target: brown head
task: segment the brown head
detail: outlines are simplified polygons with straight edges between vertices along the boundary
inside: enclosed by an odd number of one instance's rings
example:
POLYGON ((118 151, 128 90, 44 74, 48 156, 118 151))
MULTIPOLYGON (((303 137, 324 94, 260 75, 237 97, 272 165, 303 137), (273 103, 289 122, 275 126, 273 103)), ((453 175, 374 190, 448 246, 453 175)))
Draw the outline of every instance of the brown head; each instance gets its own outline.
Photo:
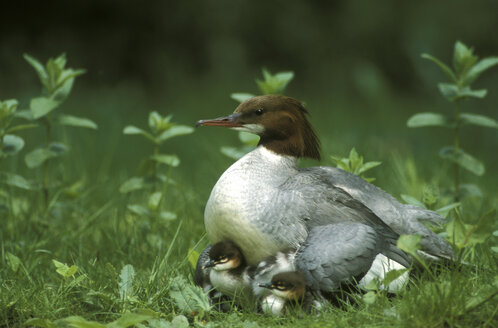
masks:
POLYGON ((203 266, 207 268, 211 267, 218 271, 230 270, 238 268, 245 265, 245 261, 241 251, 237 245, 231 241, 227 240, 216 243, 213 245, 209 252, 209 262, 203 266))
POLYGON ((196 126, 222 126, 231 128, 256 134, 260 136, 259 144, 279 154, 300 157, 307 157, 320 160, 320 143, 312 127, 307 118, 308 113, 301 103, 297 99, 279 95, 265 95, 251 98, 243 102, 237 107, 232 115, 209 120, 201 120, 197 122, 196 126))
POLYGON ((277 296, 290 300, 299 300, 303 298, 305 293, 306 285, 305 277, 303 273, 299 271, 292 271, 288 272, 282 272, 277 274, 272 277, 271 283, 267 284, 260 284, 260 287, 268 288, 277 296))

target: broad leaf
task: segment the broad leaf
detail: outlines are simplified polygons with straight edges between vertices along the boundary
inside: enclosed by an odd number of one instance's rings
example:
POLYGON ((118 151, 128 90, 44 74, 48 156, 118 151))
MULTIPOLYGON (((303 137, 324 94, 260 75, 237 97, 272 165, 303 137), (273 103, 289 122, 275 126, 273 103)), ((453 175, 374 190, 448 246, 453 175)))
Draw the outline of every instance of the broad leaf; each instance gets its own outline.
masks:
POLYGON ((358 175, 360 175, 368 170, 369 170, 378 166, 382 164, 382 162, 376 161, 371 161, 363 164, 357 171, 358 175))
POLYGON ((221 153, 230 158, 234 160, 238 160, 239 159, 249 152, 253 150, 254 150, 255 147, 248 146, 244 146, 239 148, 226 146, 222 146, 220 149, 221 153))
POLYGON ((363 302, 364 300, 365 304, 370 305, 374 304, 376 302, 377 298, 378 297, 376 292, 372 291, 370 291, 366 293, 362 296, 363 302))
POLYGON ((37 119, 47 115, 48 114, 52 111, 59 106, 60 103, 50 98, 43 97, 39 97, 37 98, 33 98, 30 103, 30 109, 33 115, 33 119, 37 119))
POLYGON ((1 121, 15 113, 18 105, 18 101, 15 99, 9 99, 4 101, 0 101, 0 121, 1 121))
MULTIPOLYGON (((185 316, 181 315, 176 315, 171 322, 171 328, 187 328, 190 326, 189 323, 188 319, 185 316)), ((245 324, 241 327, 248 328, 245 324)), ((259 325, 257 325, 255 326, 259 327, 259 325)))
POLYGON ((161 164, 164 164, 169 166, 176 167, 180 164, 180 159, 175 155, 171 155, 160 154, 156 155, 152 155, 150 158, 155 161, 161 164))
POLYGON ((133 294, 133 282, 135 275, 135 271, 133 266, 129 264, 126 264, 122 269, 120 275, 120 279, 118 283, 119 291, 121 300, 125 300, 130 296, 133 294))
POLYGON ((6 172, 2 174, 6 177, 4 183, 8 185, 23 189, 29 190, 33 188, 32 187, 30 183, 23 177, 19 175, 6 172))
POLYGON ((245 145, 248 146, 255 146, 259 143, 260 137, 257 135, 247 132, 240 131, 238 136, 240 141, 245 145))
POLYGON ((457 80, 455 75, 451 69, 445 64, 435 57, 425 53, 421 55, 422 58, 427 59, 433 62, 440 67, 440 68, 452 83, 457 83, 457 80))
POLYGON ((25 326, 30 327, 50 328, 55 328, 57 327, 55 323, 48 319, 34 318, 30 318, 32 319, 28 319, 24 324, 25 326))
POLYGON ((493 66, 497 65, 498 63, 498 57, 489 57, 481 60, 472 67, 467 73, 463 82, 464 85, 468 85, 475 81, 482 73, 493 66))
POLYGON ((42 84, 46 87, 47 85, 48 76, 47 72, 44 67, 38 60, 33 57, 29 56, 28 54, 24 54, 23 56, 28 63, 34 68, 42 84))
POLYGON ((16 154, 21 150, 23 149, 24 145, 24 141, 21 137, 14 135, 12 135, 8 134, 4 136, 3 141, 2 147, 0 149, 0 156, 4 154, 8 156, 11 156, 16 154))
POLYGON ((100 323, 95 321, 89 321, 79 316, 71 316, 66 318, 62 319, 56 321, 57 325, 57 327, 64 327, 85 328, 106 328, 106 325, 100 323))
POLYGON ((459 187, 459 189, 461 196, 466 197, 466 196, 477 197, 483 197, 483 194, 481 190, 477 185, 473 184, 461 184, 459 187))
POLYGON ((454 124, 450 124, 448 119, 444 115, 435 113, 426 112, 424 113, 418 113, 412 116, 407 122, 407 126, 411 128, 430 126, 452 127, 454 124))
POLYGON ((389 270, 385 275, 383 281, 382 279, 382 284, 386 287, 387 287, 393 282, 400 277, 406 272, 409 270, 407 269, 400 269, 398 270, 389 270))
POLYGON ((17 272, 19 268, 22 264, 21 260, 16 256, 13 254, 9 252, 6 252, 5 255, 6 260, 7 264, 13 272, 17 272))
POLYGON ((231 96, 231 98, 241 103, 249 99, 254 97, 255 95, 248 93, 232 93, 231 96))
POLYGON ((205 294, 201 287, 192 285, 183 278, 180 275, 170 280, 170 296, 173 298, 174 302, 178 308, 186 313, 198 312, 202 318, 206 312, 210 311, 211 307, 209 298, 207 294, 205 294))
POLYGON ((124 182, 119 188, 119 192, 123 194, 125 194, 133 191, 142 189, 145 187, 145 183, 143 178, 136 177, 132 177, 124 182))
POLYGON ((162 192, 158 191, 153 193, 149 196, 148 202, 148 206, 149 210, 154 211, 156 211, 158 208, 160 204, 162 197, 162 192))
POLYGON ((169 211, 161 211, 159 217, 161 220, 166 221, 171 221, 176 219, 177 217, 178 216, 174 213, 169 211))
POLYGON ((464 87, 460 90, 460 94, 458 98, 470 97, 479 98, 483 98, 486 96, 487 92, 487 90, 485 89, 476 90, 472 90, 467 86, 465 87, 464 87))
POLYGON ((144 217, 149 217, 152 215, 151 211, 147 208, 139 204, 129 204, 131 205, 127 205, 127 209, 129 210, 133 213, 139 216, 144 217))
POLYGON ((107 328, 125 328, 133 326, 135 326, 140 323, 147 320, 154 318, 154 316, 149 314, 133 313, 124 313, 120 318, 106 325, 107 328))
POLYGON ((44 148, 40 148, 32 151, 26 155, 24 159, 26 164, 30 169, 35 168, 41 165, 50 158, 57 157, 58 155, 57 153, 51 150, 44 148))
POLYGON ((24 130, 33 128, 38 127, 38 124, 22 124, 20 125, 14 126, 9 128, 7 131, 7 133, 10 133, 22 130, 24 130))
POLYGON ((200 253, 198 252, 194 249, 189 248, 188 258, 189 262, 194 270, 196 268, 198 259, 199 259, 200 253))
POLYGON ((62 125, 86 128, 95 129, 99 128, 98 127, 96 123, 95 123, 91 120, 86 118, 82 118, 74 116, 68 115, 60 115, 58 118, 58 123, 62 125))
POLYGON ((397 243, 397 247, 409 254, 416 257, 417 256, 417 252, 420 248, 420 244, 419 244, 422 238, 420 235, 401 235, 398 240, 397 243))
POLYGON ((145 137, 153 142, 156 142, 154 137, 149 133, 137 127, 130 125, 131 126, 127 126, 123 129, 123 133, 127 135, 134 135, 139 134, 145 136, 145 137))
POLYGON ((468 47, 460 41, 456 41, 454 49, 453 64, 457 77, 458 75, 461 79, 468 71, 477 61, 478 57, 473 54, 473 49, 468 47))
POLYGON ((466 242, 467 234, 472 226, 464 224, 459 215, 455 215, 453 219, 449 221, 445 228, 447 237, 451 243, 459 248, 463 248, 466 242))
POLYGON ((78 268, 76 265, 72 265, 70 268, 67 264, 63 263, 60 262, 56 260, 52 260, 53 263, 56 268, 56 272, 66 279, 73 276, 76 272, 77 272, 78 268))
POLYGON ((405 194, 401 194, 401 198, 407 203, 411 205, 414 205, 422 208, 426 208, 426 206, 420 201, 414 197, 405 194))
POLYGON ((175 125, 170 128, 162 133, 158 138, 160 142, 162 142, 166 140, 175 136, 185 135, 187 134, 191 134, 194 130, 192 127, 183 125, 175 125))
POLYGON ((446 218, 451 210, 452 210, 462 205, 458 201, 457 203, 453 203, 435 210, 438 214, 444 218, 446 218))
POLYGON ((495 120, 489 117, 482 115, 467 113, 460 113, 459 118, 464 124, 468 124, 486 127, 494 128, 498 128, 498 122, 495 120))
POLYGON ((439 153, 440 157, 444 159, 447 159, 458 164, 460 166, 475 174, 475 175, 482 176, 485 172, 484 164, 469 154, 465 152, 460 148, 457 153, 454 152, 454 148, 451 146, 446 146, 441 149, 439 153))

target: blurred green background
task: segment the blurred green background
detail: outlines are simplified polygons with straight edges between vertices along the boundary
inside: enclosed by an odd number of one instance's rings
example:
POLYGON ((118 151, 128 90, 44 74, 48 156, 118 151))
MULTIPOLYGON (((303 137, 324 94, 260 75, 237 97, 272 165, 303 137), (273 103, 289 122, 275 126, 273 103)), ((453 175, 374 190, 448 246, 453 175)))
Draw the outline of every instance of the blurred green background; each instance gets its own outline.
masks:
MULTIPOLYGON (((452 142, 451 132, 436 128, 408 129, 405 121, 416 112, 431 111, 451 114, 454 108, 438 93, 437 83, 446 79, 435 65, 419 57, 424 51, 450 63, 454 42, 459 40, 474 48, 480 57, 498 55, 498 1, 489 0, 467 1, 282 1, 213 0, 167 1, 86 1, 3 2, 0 23, 0 99, 17 98, 26 109, 31 98, 39 95, 40 87, 36 74, 23 58, 22 53, 29 53, 42 61, 66 51, 68 58, 68 67, 87 68, 87 73, 77 79, 72 94, 60 110, 66 113, 88 117, 98 123, 99 131, 71 129, 58 131, 59 138, 69 138, 72 149, 64 174, 71 180, 83 175, 104 185, 110 179, 118 183, 135 173, 140 159, 151 151, 144 139, 121 135, 123 127, 129 124, 145 127, 148 111, 156 110, 163 114, 173 113, 175 122, 192 125, 199 119, 216 117, 232 112, 238 103, 228 98, 231 92, 257 92, 254 79, 261 76, 261 67, 272 71, 293 70, 296 76, 285 93, 306 102, 324 149, 323 164, 331 165, 327 155, 346 155, 353 146, 369 160, 380 160, 384 165, 376 170, 377 183, 396 195, 404 191, 402 183, 393 174, 392 154, 414 158, 421 177, 428 181, 450 169, 438 158, 437 153, 442 146, 452 142)), ((201 209, 216 179, 232 161, 219 153, 220 145, 238 145, 237 133, 215 128, 202 128, 191 135, 170 140, 162 151, 178 154, 182 161, 181 167, 174 170, 174 176, 195 187, 201 209)), ((478 182, 485 192, 495 193, 498 164, 496 130, 466 126, 462 132, 462 147, 486 164, 487 173, 482 179, 463 172, 463 182, 478 182)), ((496 69, 484 74, 474 88, 488 88, 488 96, 483 100, 466 101, 462 110, 497 118, 498 90, 498 73, 496 69)), ((28 140, 24 153, 9 164, 14 171, 27 172, 21 156, 35 147, 28 140)), ((26 134, 36 136, 44 131, 40 129, 26 134)), ((106 193, 118 191, 110 187, 106 193)))

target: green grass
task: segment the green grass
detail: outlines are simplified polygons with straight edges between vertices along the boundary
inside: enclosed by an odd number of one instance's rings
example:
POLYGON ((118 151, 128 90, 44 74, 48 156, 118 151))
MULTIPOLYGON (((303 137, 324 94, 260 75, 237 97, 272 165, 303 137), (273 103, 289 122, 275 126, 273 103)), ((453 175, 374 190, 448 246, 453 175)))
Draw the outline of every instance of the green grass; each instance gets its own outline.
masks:
MULTIPOLYGON (((203 210, 212 186, 231 162, 218 152, 221 145, 237 145, 237 137, 235 132, 205 128, 191 135, 170 140, 167 144, 168 153, 177 153, 182 161, 180 167, 173 169, 172 176, 179 184, 168 188, 164 206, 179 217, 173 222, 164 222, 134 215, 125 209, 128 204, 146 201, 146 195, 139 192, 130 196, 118 193, 120 184, 135 173, 139 159, 151 151, 144 148, 145 141, 122 135, 121 130, 126 124, 145 125, 146 111, 134 112, 140 99, 128 103, 122 99, 116 105, 111 97, 101 93, 100 103, 92 107, 93 97, 87 97, 68 103, 76 112, 83 108, 95 108, 85 114, 99 123, 99 131, 56 131, 61 138, 67 138, 72 146, 71 153, 53 170, 53 175, 71 183, 84 177, 85 185, 76 197, 62 193, 46 212, 40 193, 7 189, 12 210, 1 214, 0 245, 0 327, 19 327, 32 318, 43 318, 51 321, 72 316, 80 316, 88 320, 108 323, 128 312, 153 313, 167 321, 182 313, 196 326, 233 327, 279 326, 312 327, 491 327, 497 325, 498 298, 488 299, 497 289, 496 282, 498 267, 496 254, 489 247, 497 242, 495 236, 476 247, 469 266, 431 267, 436 278, 425 272, 416 273, 406 290, 394 298, 380 294, 376 302, 367 306, 359 297, 340 307, 328 307, 318 316, 295 313, 282 318, 270 317, 244 310, 234 310, 229 313, 210 312, 202 318, 181 310, 171 296, 171 279, 180 275, 191 281, 193 269, 189 261, 190 249, 201 251, 208 243, 203 226, 203 210), (121 271, 128 263, 133 266, 135 274, 124 298, 120 294, 121 271), (77 266, 77 272, 66 278, 57 272, 53 260, 77 266)), ((319 110, 330 106, 326 100, 307 101, 324 148, 323 164, 331 165, 327 155, 346 156, 353 145, 368 160, 379 160, 384 163, 368 173, 377 178, 375 183, 399 198, 400 193, 421 197, 425 184, 436 184, 444 195, 444 188, 451 185, 451 173, 436 157, 436 151, 443 142, 433 145, 432 141, 438 133, 417 134, 404 126, 406 118, 420 107, 420 101, 392 99, 387 108, 364 114, 360 121, 356 114, 365 104, 347 102, 338 98, 331 111, 319 110), (407 112, 396 111, 403 106, 407 112)), ((482 143, 477 138, 468 141, 488 166, 486 176, 478 180, 464 174, 464 180, 476 180, 486 194, 483 198, 465 200, 461 213, 467 223, 475 222, 482 213, 496 205, 496 156, 492 151, 496 144, 482 143)), ((190 125, 197 119, 223 115, 233 110, 234 102, 212 99, 209 105, 186 97, 181 112, 175 113, 174 121, 190 125), (199 112, 200 107, 210 109, 199 112)), ((36 179, 36 174, 27 171, 20 156, 5 163, 2 168, 36 179)), ((27 148, 38 132, 26 133, 27 148)), ((170 107, 179 109, 179 101, 170 107)), ((302 165, 318 165, 307 161, 302 165)))

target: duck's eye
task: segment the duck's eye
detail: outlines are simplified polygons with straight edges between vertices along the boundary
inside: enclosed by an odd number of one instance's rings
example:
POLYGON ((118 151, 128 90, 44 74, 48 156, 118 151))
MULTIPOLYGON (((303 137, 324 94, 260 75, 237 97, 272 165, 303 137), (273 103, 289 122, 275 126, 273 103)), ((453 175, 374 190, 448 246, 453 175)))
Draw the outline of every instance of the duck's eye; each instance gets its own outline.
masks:
POLYGON ((279 282, 275 284, 274 283, 274 287, 279 290, 286 290, 287 288, 288 287, 284 284, 280 282, 279 282))
POLYGON ((222 256, 222 257, 217 258, 217 262, 222 263, 224 263, 228 261, 228 258, 226 256, 222 256))
POLYGON ((257 109, 255 113, 258 115, 262 115, 264 111, 262 110, 264 109, 261 108, 257 109))

